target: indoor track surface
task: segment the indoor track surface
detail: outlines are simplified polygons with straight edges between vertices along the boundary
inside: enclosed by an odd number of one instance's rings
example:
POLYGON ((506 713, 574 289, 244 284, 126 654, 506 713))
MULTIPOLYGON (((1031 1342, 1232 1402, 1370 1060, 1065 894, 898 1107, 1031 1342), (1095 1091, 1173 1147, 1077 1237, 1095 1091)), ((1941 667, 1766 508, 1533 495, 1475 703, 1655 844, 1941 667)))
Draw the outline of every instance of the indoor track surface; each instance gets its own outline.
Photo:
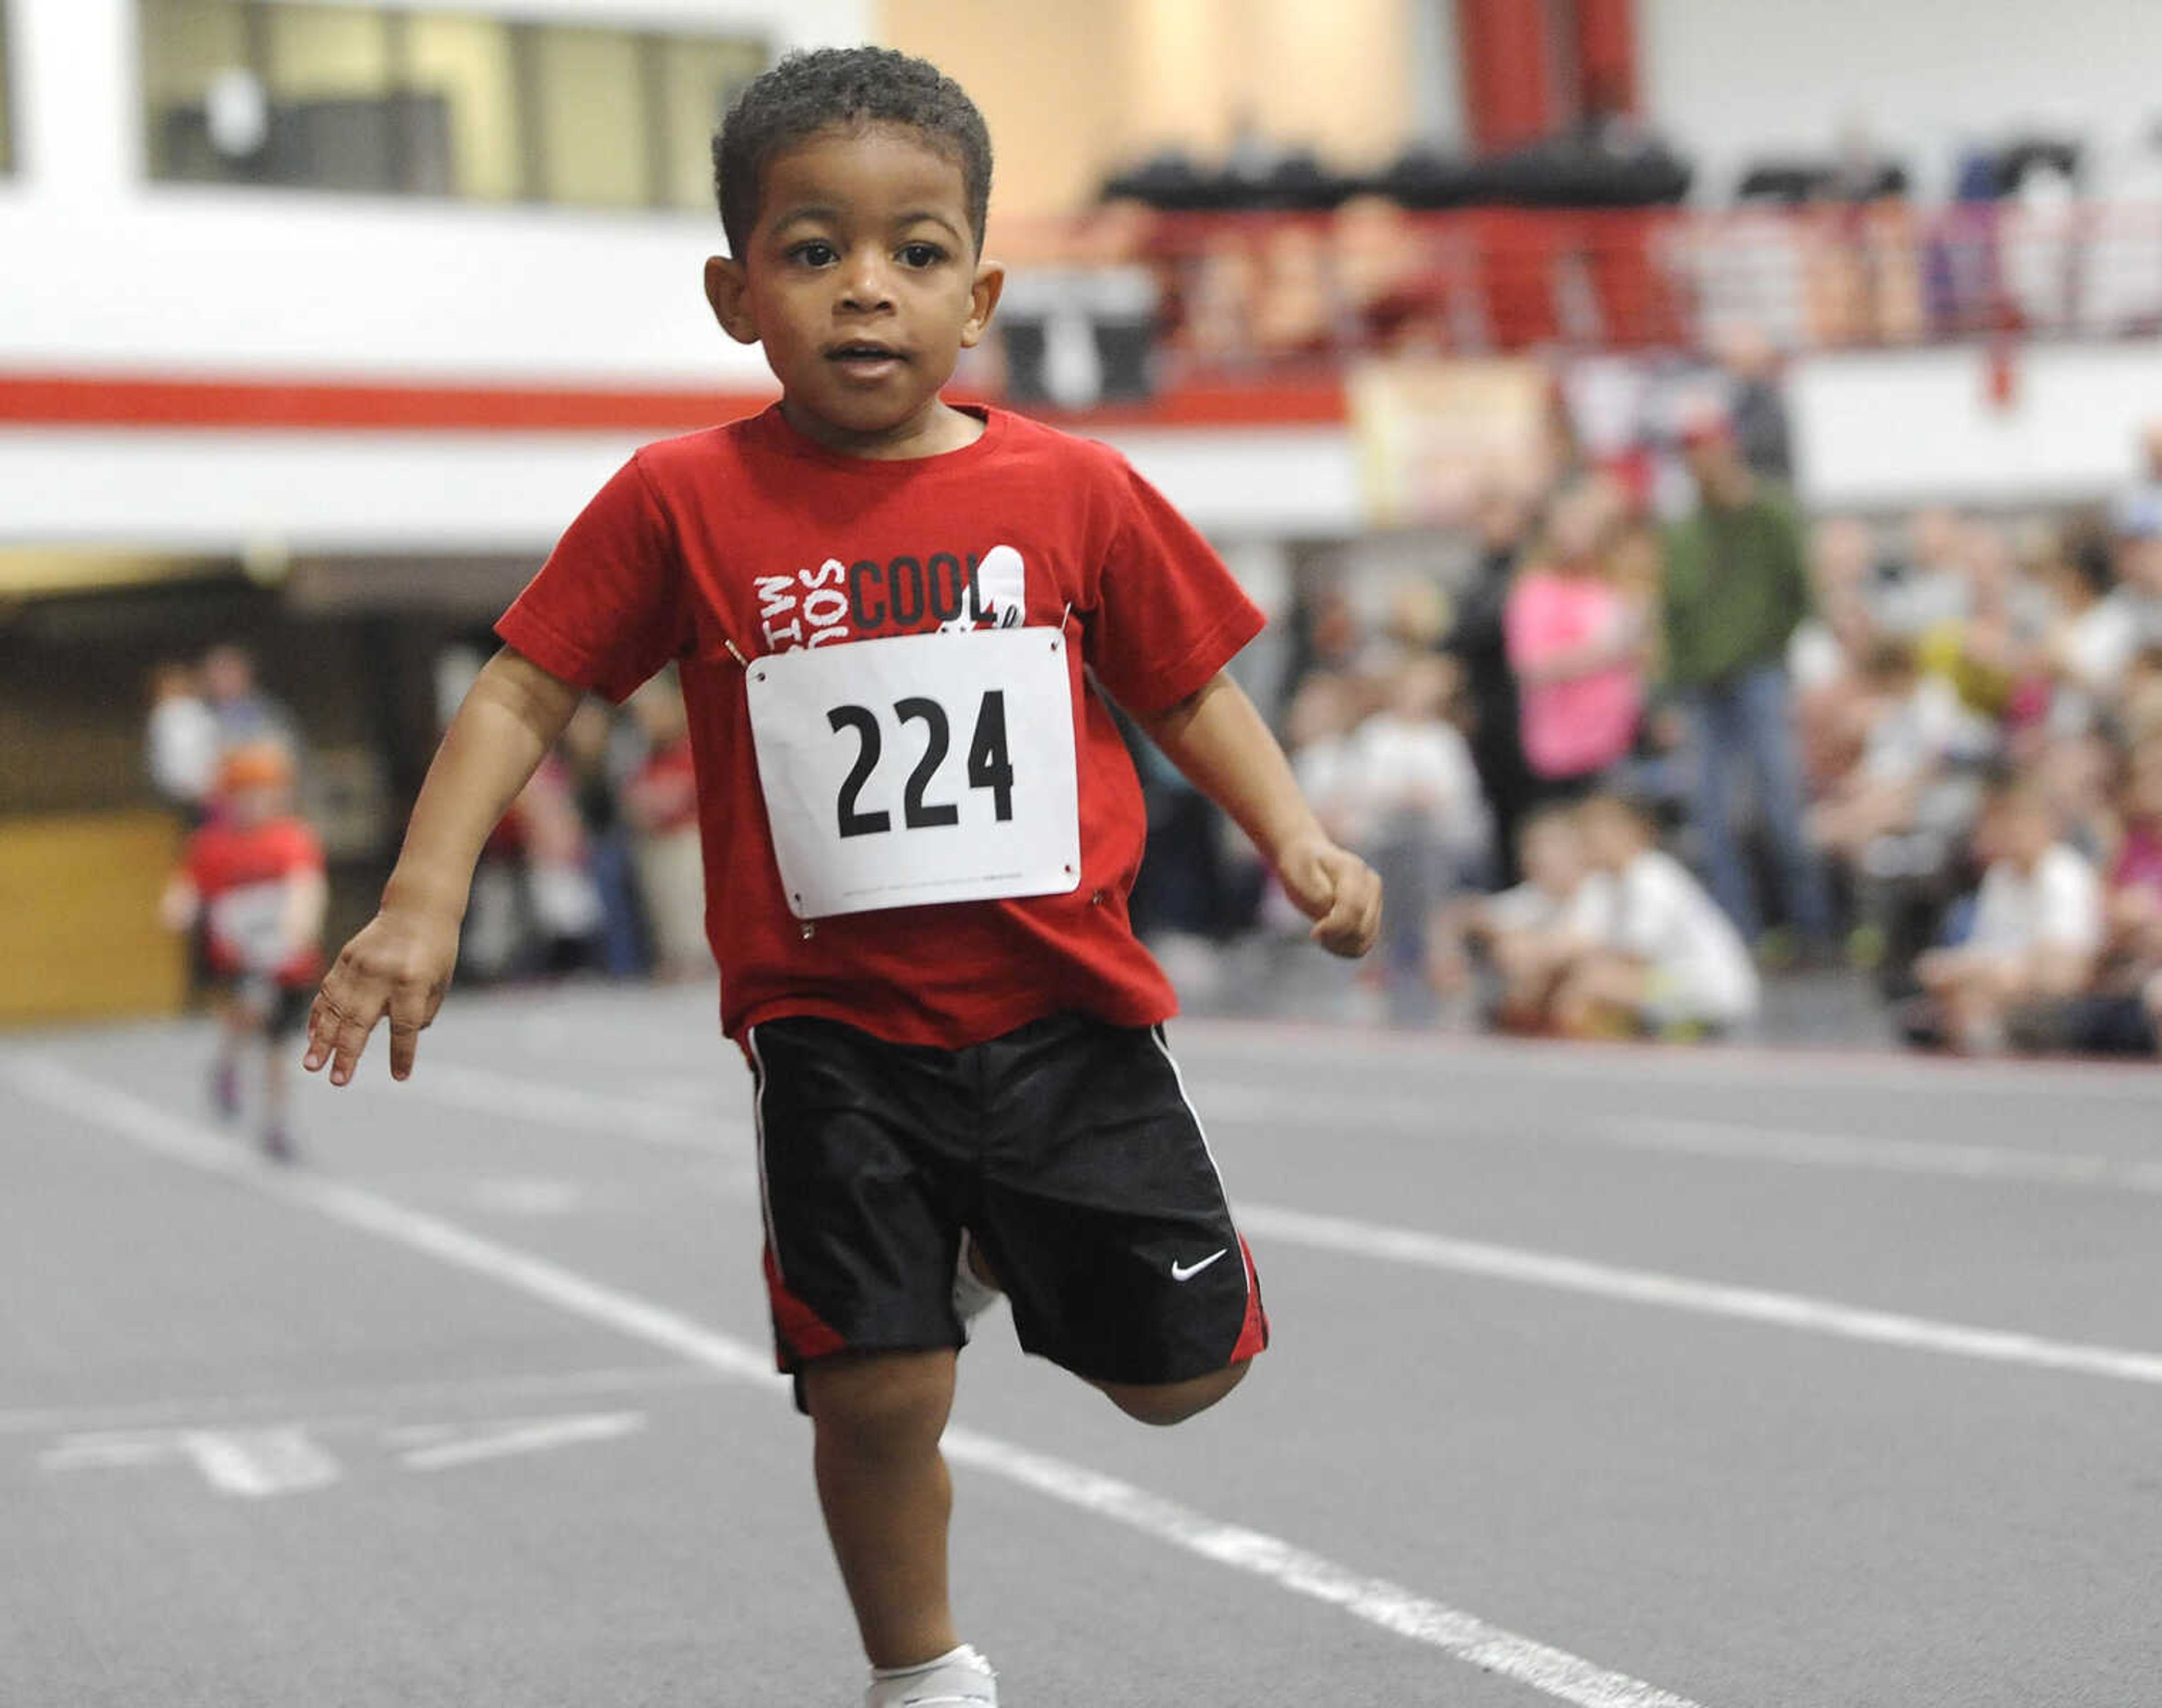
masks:
MULTIPOLYGON (((2162 1699, 2162 1079, 2154 1068, 1940 1063, 1886 1056, 1559 1048, 1198 1021, 1171 1034, 1261 1270, 1276 1345, 1224 1408, 1173 1432, 1149 1431, 1014 1345, 1000 1311, 965 1357, 955 1427, 955 1580, 963 1631, 997 1663, 1007 1708, 2154 1708, 2162 1699)), ((206 1113, 203 1025, 17 1035, 0 1042, 0 1705, 17 1708, 851 1708, 863 1676, 810 1486, 807 1430, 770 1373, 747 1073, 716 1034, 709 988, 455 997, 404 1087, 389 1082, 379 1038, 352 1088, 302 1088, 300 1168, 274 1170, 206 1113)))

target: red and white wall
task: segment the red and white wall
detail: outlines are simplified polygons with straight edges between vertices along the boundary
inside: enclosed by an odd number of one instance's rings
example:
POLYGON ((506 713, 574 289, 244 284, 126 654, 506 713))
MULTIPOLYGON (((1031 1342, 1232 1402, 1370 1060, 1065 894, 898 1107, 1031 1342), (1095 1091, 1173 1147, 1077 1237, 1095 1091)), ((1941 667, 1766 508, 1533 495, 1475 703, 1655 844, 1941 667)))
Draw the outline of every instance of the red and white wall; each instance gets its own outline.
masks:
MULTIPOLYGON (((12 0, 18 174, 0 182, 0 543, 102 543, 193 551, 538 551, 634 443, 720 417, 769 394, 763 363, 713 329, 699 295, 699 267, 718 238, 711 220, 152 184, 144 180, 132 0, 12 0)), ((1580 50, 1632 56, 1642 104, 1681 138, 1711 155, 1829 135, 1853 99, 1935 133, 2014 110, 2064 112, 2081 89, 2097 128, 2128 130, 2154 53, 2126 51, 2162 32, 2156 0, 2092 0, 2061 10, 2050 34, 2010 35, 2024 0, 1829 1, 1814 8, 1755 0, 1586 0, 1603 33, 1580 50)), ((1992 402, 1974 352, 1804 359, 1794 375, 1809 495, 1825 504, 1892 503, 1927 494, 1997 502, 2101 493, 2130 473, 2134 430, 2162 406, 2162 353, 2118 346, 2032 353, 2007 407, 1992 402)), ((1360 526, 1356 462, 1339 400, 1309 388, 1231 409, 1218 404, 1096 424, 1204 525, 1225 538, 1343 535, 1360 526)), ((781 45, 861 39, 882 27, 875 0, 501 0, 520 14, 619 15, 650 24, 758 29, 781 45)), ((1531 1, 1404 0, 1408 65, 1462 57, 1531 1)), ((1490 71, 1420 112, 1428 119, 1491 128, 1521 99, 1490 71)))

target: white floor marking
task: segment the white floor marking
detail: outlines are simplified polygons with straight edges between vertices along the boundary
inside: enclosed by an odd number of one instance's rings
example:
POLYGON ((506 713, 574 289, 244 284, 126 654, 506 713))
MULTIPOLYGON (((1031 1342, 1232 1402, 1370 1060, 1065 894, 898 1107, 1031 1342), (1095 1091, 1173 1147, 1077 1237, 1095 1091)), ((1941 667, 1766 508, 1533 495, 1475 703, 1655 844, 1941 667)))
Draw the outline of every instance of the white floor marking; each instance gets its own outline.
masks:
POLYGON ((1909 1350, 2152 1385, 2162 1385, 2162 1355, 2052 1340, 1847 1305, 1813 1297, 1729 1285, 1282 1208, 1241 1204, 1238 1220, 1247 1232, 1325 1251, 1698 1314, 1747 1321, 1909 1350))
POLYGON ((470 1183, 465 1193, 475 1208, 488 1213, 515 1217, 553 1218, 575 1214, 585 1208, 592 1195, 588 1188, 577 1181, 539 1177, 488 1177, 470 1183))
POLYGON ((1896 1138, 1766 1126, 1750 1123, 1659 1115, 1619 1115, 1542 1127, 1534 1117, 1507 1131, 1456 1122, 1432 1099, 1389 1093, 1300 1094, 1216 1081, 1201 1084, 1199 1100, 1212 1119, 1231 1125, 1310 1120, 1335 1131, 1374 1127, 1438 1139, 1466 1137, 1515 1143, 1577 1144, 1812 1167, 1986 1181, 2004 1181, 2162 1194, 2162 1162, 2121 1162, 2097 1153, 1896 1138))
POLYGON ((1362 1063, 1407 1059, 1445 1067, 1450 1074, 1494 1073, 1520 1080, 1528 1070, 1547 1079, 1789 1086, 1819 1094, 1829 1089, 1910 1093, 1940 1097, 1948 1091, 2145 1103, 2162 1110, 2162 1072, 2148 1062, 1980 1061, 1921 1057, 1894 1051, 1819 1049, 1807 1047, 1604 1045, 1398 1032, 1269 1021, 1200 1019, 1176 1023, 1177 1035, 1204 1046, 1193 1055, 1254 1059, 1280 1068, 1302 1062, 1342 1077, 1362 1063))
POLYGON ((375 1073, 357 1075, 349 1089, 404 1097, 416 1091, 435 1104, 482 1113, 504 1122, 520 1121, 579 1132, 591 1137, 627 1136, 656 1144, 708 1152, 747 1154, 750 1141, 749 1123, 741 1116, 691 1110, 672 1104, 616 1097, 483 1068, 426 1059, 417 1067, 414 1079, 402 1085, 375 1073))
POLYGON ((250 1413, 285 1418, 307 1413, 307 1427, 319 1429, 367 1421, 380 1409, 420 1402, 483 1397, 546 1397, 710 1386, 720 1379, 708 1371, 672 1364, 558 1373, 477 1377, 462 1381, 386 1383, 373 1387, 173 1397, 123 1404, 21 1409, 0 1412, 0 1434, 112 1434, 153 1427, 160 1422, 194 1425, 203 1420, 250 1413))
MULTIPOLYGON (((950 1457, 1209 1559, 1235 1569, 1581 1708, 1700 1708, 1690 1700, 1504 1629, 1386 1580, 1369 1578, 1264 1533, 1222 1523, 1112 1477, 959 1428, 945 1438, 950 1457)), ((300 1173, 267 1172, 196 1124, 50 1061, 34 1059, 14 1063, 8 1075, 18 1093, 180 1163, 250 1182, 265 1193, 469 1272, 715 1371, 770 1389, 784 1387, 765 1352, 668 1309, 358 1188, 300 1173)))
POLYGON ((417 1447, 402 1455, 400 1462, 413 1470, 435 1470, 547 1451, 572 1445, 622 1439, 644 1429, 647 1419, 642 1413, 614 1413, 501 1422, 451 1440, 417 1447))
POLYGON ((289 1426, 248 1431, 185 1430, 132 1435, 88 1434, 65 1439, 39 1457, 39 1468, 50 1471, 125 1468, 175 1462, 191 1463, 210 1486, 222 1494, 253 1499, 310 1491, 338 1482, 343 1474, 339 1463, 303 1429, 289 1426))
POLYGON ((1957 1142, 1940 1142, 1762 1126, 1754 1124, 1685 1118, 1622 1116, 1603 1122, 1594 1132, 1609 1142, 1658 1151, 1768 1161, 1804 1166, 2162 1194, 2162 1162, 2128 1162, 2098 1154, 1957 1142))
MULTIPOLYGON (((2143 1383, 2162 1383, 2162 1355, 2089 1345, 1906 1315, 1806 1296, 1707 1282, 1669 1274, 1242 1201, 1236 1208, 1245 1230, 1315 1248, 1803 1330, 1874 1344, 2143 1383)), ((1282 1115, 1296 1105, 1294 1094, 1258 1094, 1217 1086, 1208 1098, 1213 1113, 1219 1101, 1282 1115)), ((1700 1145, 1721 1142, 1701 1130, 1726 1132, 1736 1144, 1732 1124, 1661 1121, 1656 1125, 1694 1136, 1700 1145)), ((1983 1152, 2007 1170, 2029 1153, 1955 1145, 1951 1153, 1983 1152)), ((2137 1186, 2153 1173, 2144 1166, 2128 1165, 2104 1178, 2104 1183, 2137 1186)), ((1331 1100, 1338 1123, 1375 1104, 1354 1095, 1331 1100)), ((2083 1159, 2059 1157, 2066 1172, 2047 1177, 2063 1182, 2086 1180, 2083 1159)), ((1834 1141, 1832 1135, 1780 1135, 1799 1150, 1834 1141)), ((1397 1112, 1434 1126, 1431 1107, 1407 1105, 1397 1112)), ((1909 1141, 1906 1152, 1935 1152, 1939 1147, 1909 1141)), ((1867 1150, 1877 1141, 1855 1139, 1851 1146, 1867 1150)), ((2038 1163, 2053 1160, 2036 1152, 2038 1163)))

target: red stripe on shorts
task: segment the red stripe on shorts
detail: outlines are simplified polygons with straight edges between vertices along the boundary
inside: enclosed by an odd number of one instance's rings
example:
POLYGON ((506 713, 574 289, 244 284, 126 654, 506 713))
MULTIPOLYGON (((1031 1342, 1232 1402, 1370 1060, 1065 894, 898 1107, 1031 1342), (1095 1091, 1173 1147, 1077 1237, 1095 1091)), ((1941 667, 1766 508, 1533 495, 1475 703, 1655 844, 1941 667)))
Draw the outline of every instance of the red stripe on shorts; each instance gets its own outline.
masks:
POLYGON ((1235 1364, 1252 1359, 1269 1345, 1269 1329, 1255 1266, 1245 1238, 1240 1235, 1239 1243, 1246 1272, 1248 1292, 1246 1313, 1239 1338, 1227 1362, 1235 1364))
POLYGON ((786 1288, 770 1245, 764 1250, 764 1269, 776 1335, 779 1366, 784 1372, 792 1371, 803 1362, 844 1350, 844 1339, 786 1288))

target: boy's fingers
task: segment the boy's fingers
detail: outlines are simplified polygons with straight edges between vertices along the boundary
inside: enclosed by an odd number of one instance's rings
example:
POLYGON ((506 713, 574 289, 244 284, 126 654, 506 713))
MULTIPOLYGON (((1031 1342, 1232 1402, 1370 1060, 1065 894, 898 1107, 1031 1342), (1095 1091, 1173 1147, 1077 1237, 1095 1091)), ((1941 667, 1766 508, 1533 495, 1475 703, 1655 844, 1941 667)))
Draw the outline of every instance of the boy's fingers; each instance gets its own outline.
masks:
POLYGON ((348 1083, 364 1048, 368 1035, 383 1011, 379 1004, 371 1003, 365 1008, 347 1009, 332 999, 326 988, 316 1000, 310 1022, 311 1045, 305 1064, 312 1071, 320 1068, 327 1057, 332 1084, 340 1086, 348 1083))
POLYGON ((1313 938, 1331 952, 1350 958, 1367 953, 1378 935, 1381 902, 1379 879, 1364 863, 1352 859, 1336 870, 1334 898, 1328 912, 1313 929, 1313 938))
POLYGON ((409 1077, 414 1066, 420 1034, 431 1021, 433 1005, 424 997, 394 995, 387 1012, 389 1042, 389 1066, 394 1079, 402 1080, 409 1077))

